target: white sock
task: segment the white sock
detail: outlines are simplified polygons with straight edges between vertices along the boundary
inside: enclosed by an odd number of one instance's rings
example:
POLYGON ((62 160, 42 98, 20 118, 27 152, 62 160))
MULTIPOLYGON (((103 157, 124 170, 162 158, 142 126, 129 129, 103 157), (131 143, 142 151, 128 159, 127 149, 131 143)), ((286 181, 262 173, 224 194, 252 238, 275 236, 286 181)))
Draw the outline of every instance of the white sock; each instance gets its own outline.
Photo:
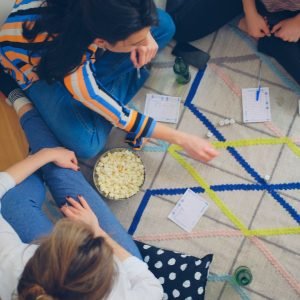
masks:
POLYGON ((21 89, 16 89, 9 93, 7 100, 14 108, 17 113, 19 112, 19 111, 24 105, 29 104, 31 103, 25 95, 21 89))

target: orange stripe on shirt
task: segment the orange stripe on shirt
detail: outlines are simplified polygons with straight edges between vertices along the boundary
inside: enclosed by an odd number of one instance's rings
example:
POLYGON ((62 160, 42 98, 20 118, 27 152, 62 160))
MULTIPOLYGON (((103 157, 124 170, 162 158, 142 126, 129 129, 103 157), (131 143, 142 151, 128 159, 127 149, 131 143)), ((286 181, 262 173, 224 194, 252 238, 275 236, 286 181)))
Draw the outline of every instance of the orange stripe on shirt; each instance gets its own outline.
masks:
POLYGON ((14 29, 22 29, 23 23, 24 22, 15 22, 11 23, 5 23, 1 26, 1 30, 14 29))
MULTIPOLYGON (((114 123, 119 124, 119 118, 115 115, 112 112, 97 101, 91 97, 91 96, 89 93, 85 84, 84 78, 82 70, 82 67, 76 71, 78 77, 77 80, 79 88, 85 100, 91 104, 95 106, 99 109, 111 119, 114 123)), ((97 92, 96 90, 95 93, 97 92)))
MULTIPOLYGON (((33 66, 37 66, 41 58, 40 57, 30 58, 27 55, 20 53, 12 51, 9 51, 5 53, 7 58, 11 61, 16 60, 14 59, 19 59, 26 63, 26 65, 28 65, 31 69, 33 66)), ((24 67, 20 68, 23 69, 23 68, 24 67)))
POLYGON ((7 51, 5 54, 7 57, 8 58, 12 61, 12 60, 19 59, 23 61, 23 62, 27 62, 28 64, 29 60, 29 57, 27 55, 13 51, 7 51))
POLYGON ((130 121, 124 129, 125 131, 130 132, 134 125, 137 118, 138 112, 134 110, 132 110, 131 119, 130 121))
POLYGON ((13 29, 17 30, 21 30, 22 33, 23 31, 23 24, 26 24, 26 28, 31 30, 36 22, 36 21, 25 21, 20 22, 4 23, 1 27, 1 31, 5 30, 9 30, 13 29))
POLYGON ((29 64, 27 64, 22 67, 20 69, 21 72, 24 73, 29 72, 27 71, 32 70, 33 66, 29 64))
POLYGON ((69 75, 64 78, 64 83, 67 89, 72 95, 74 98, 75 96, 75 92, 72 87, 71 79, 71 75, 69 75))
POLYGON ((118 123, 118 118, 114 115, 108 110, 95 100, 91 98, 88 92, 84 83, 84 80, 82 70, 78 69, 75 73, 69 75, 64 78, 64 82, 66 87, 76 100, 80 101, 86 106, 91 109, 90 105, 94 106, 98 109, 100 109, 103 113, 108 115, 112 120, 113 122, 118 123), (80 99, 77 94, 75 90, 73 89, 72 84, 73 81, 75 81, 79 88, 84 99, 80 99), (75 77, 77 74, 77 78, 75 77), (87 103, 83 102, 86 101, 87 103), (75 80, 73 79, 76 78, 75 80))
POLYGON ((146 116, 142 126, 141 127, 141 128, 138 134, 136 135, 135 140, 138 139, 141 135, 148 122, 148 119, 150 118, 147 117, 146 116))
POLYGON ((33 41, 29 41, 23 37, 24 36, 19 34, 17 35, 10 35, 0 36, 0 42, 8 41, 12 42, 27 43, 33 43, 44 42, 46 39, 48 35, 47 33, 41 33, 43 34, 39 34, 33 41))

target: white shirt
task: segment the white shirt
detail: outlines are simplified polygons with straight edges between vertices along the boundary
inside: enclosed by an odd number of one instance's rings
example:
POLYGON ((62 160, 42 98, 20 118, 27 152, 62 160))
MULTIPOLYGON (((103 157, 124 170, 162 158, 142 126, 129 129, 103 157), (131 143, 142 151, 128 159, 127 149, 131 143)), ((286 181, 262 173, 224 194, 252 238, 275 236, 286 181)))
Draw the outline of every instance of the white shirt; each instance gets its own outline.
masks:
MULTIPOLYGON (((39 245, 29 245, 22 242, 15 231, 4 219, 0 212, 0 300, 11 300, 13 294, 16 290, 19 278, 24 268, 28 261, 34 254, 39 245)), ((160 283, 148 269, 147 265, 136 257, 132 256, 121 262, 115 257, 115 261, 117 265, 118 273, 113 286, 112 291, 107 299, 110 300, 161 300, 163 296, 163 290, 160 283)), ((14 181, 10 175, 0 171, 0 199, 11 188, 15 185, 14 181)))
MULTIPOLYGON (((14 180, 8 173, 4 172, 0 172, 0 200, 4 195, 5 193, 16 185, 14 180)), ((1 200, 0 202, 0 210, 1 208, 1 200)))

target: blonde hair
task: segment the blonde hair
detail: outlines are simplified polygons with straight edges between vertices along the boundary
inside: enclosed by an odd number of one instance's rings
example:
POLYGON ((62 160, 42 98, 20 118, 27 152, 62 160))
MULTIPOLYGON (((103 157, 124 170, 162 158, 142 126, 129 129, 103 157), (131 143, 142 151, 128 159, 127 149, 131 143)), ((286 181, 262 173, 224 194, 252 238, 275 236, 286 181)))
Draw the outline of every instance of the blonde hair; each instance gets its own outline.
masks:
POLYGON ((112 249, 102 237, 95 237, 91 228, 87 225, 80 222, 75 222, 64 219, 57 223, 52 234, 43 240, 33 256, 26 265, 19 281, 18 289, 19 300, 97 300, 105 298, 111 290, 115 271, 112 249))

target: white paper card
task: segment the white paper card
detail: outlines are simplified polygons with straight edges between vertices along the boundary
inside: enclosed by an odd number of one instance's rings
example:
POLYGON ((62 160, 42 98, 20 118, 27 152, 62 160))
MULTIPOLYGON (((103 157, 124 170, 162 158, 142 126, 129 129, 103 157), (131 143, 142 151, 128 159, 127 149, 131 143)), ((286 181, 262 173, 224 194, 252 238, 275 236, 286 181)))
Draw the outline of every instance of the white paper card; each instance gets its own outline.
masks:
POLYGON ((146 99, 144 114, 149 116, 155 119, 156 121, 172 123, 177 123, 179 118, 180 108, 180 98, 154 94, 147 94, 146 99))
POLYGON ((174 222, 179 226, 190 233, 198 222, 202 215, 204 214, 208 207, 208 202, 203 198, 189 189, 187 190, 180 200, 179 200, 174 208, 169 215, 168 218, 174 222))
POLYGON ((256 101, 256 97, 258 89, 256 88, 252 88, 242 89, 243 116, 243 123, 249 123, 262 122, 271 121, 271 111, 270 102, 269 87, 261 87, 259 95, 259 99, 256 101))

